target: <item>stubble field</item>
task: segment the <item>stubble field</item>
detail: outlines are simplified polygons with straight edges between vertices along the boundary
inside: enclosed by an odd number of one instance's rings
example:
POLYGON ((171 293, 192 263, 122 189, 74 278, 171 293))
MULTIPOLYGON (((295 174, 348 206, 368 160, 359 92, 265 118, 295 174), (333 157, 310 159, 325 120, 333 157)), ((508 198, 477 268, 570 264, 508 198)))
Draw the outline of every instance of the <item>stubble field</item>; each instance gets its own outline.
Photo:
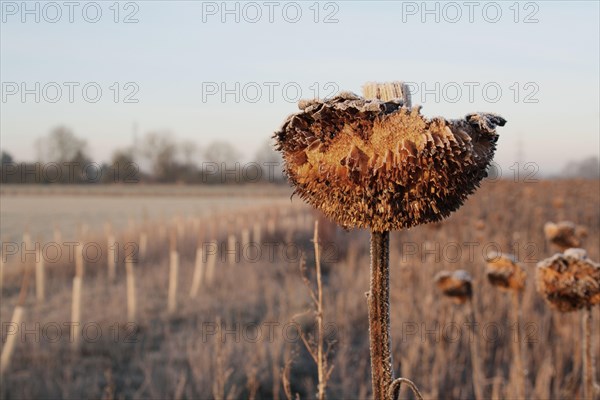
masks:
MULTIPOLYGON (((361 399, 370 397, 370 379, 366 293, 369 282, 368 231, 342 231, 291 196, 290 188, 268 186, 209 190, 177 187, 109 189, 90 193, 81 188, 53 194, 32 188, 4 187, 1 194, 3 275, 0 311, 3 351, 14 336, 12 355, 2 376, 0 396, 5 399, 52 398, 179 398, 284 398, 298 394, 302 398, 315 398, 318 370, 301 337, 314 340, 316 332, 310 297, 299 267, 305 265, 310 285, 315 285, 314 220, 318 220, 325 328, 324 339, 332 372, 327 387, 328 398, 361 399), (75 278, 81 283, 79 314, 73 312, 75 278), (11 323, 17 305, 24 311, 21 323, 11 323), (43 297, 40 292, 39 257, 43 258, 43 297), (115 258, 114 276, 110 276, 109 253, 115 258), (82 266, 78 266, 78 251, 85 249, 82 266), (38 245, 39 254, 22 252, 38 245)), ((600 181, 577 180, 518 183, 500 180, 486 183, 460 210, 444 222, 391 234, 391 290, 393 357, 396 374, 414 380, 426 398, 473 399, 473 348, 478 355, 486 398, 515 398, 518 378, 513 353, 515 339, 523 354, 527 397, 579 399, 582 374, 580 315, 553 313, 535 289, 535 264, 558 251, 544 240, 543 226, 546 221, 569 220, 588 229, 583 246, 592 260, 600 261, 600 181), (519 336, 509 295, 490 286, 485 275, 485 255, 492 250, 515 254, 527 272, 527 285, 521 300, 519 336), (441 270, 465 269, 474 277, 474 325, 467 306, 454 304, 437 291, 432 278, 441 270)), ((596 324, 593 338, 595 357, 600 360, 600 332, 596 324)), ((593 321, 600 320, 597 306, 593 321)), ((403 389, 404 399, 413 396, 403 389)))

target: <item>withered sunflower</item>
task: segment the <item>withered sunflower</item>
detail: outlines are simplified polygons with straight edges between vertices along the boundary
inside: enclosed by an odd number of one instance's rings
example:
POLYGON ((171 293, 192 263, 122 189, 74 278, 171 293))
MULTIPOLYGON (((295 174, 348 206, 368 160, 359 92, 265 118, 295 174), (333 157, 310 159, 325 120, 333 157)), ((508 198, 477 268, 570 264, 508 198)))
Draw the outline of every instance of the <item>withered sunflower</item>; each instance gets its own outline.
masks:
POLYGON ((288 117, 281 128, 274 135, 277 149, 282 152, 286 172, 298 195, 344 228, 367 228, 371 230, 371 279, 368 297, 370 346, 373 392, 373 398, 380 399, 395 396, 404 377, 392 382, 389 298, 389 231, 441 220, 459 207, 487 175, 486 170, 493 156, 497 139, 496 126, 503 126, 506 121, 500 116, 489 113, 468 114, 463 120, 428 119, 421 115, 419 106, 412 109, 408 87, 400 82, 382 84, 371 83, 363 87, 364 97, 345 92, 329 100, 300 101, 301 111, 288 117))
POLYGON ((472 278, 468 272, 464 270, 458 270, 454 271, 441 271, 434 277, 434 281, 437 287, 441 290, 443 294, 451 299, 458 304, 463 304, 472 298, 473 291, 472 288, 472 278))
POLYGON ((487 169, 493 157, 498 137, 495 127, 504 125, 506 121, 498 115, 487 113, 470 114, 461 120, 429 119, 420 114, 420 107, 409 108, 400 97, 388 100, 368 99, 349 93, 342 93, 330 100, 301 102, 301 112, 289 116, 275 136, 277 147, 283 154, 286 172, 298 195, 345 228, 367 228, 379 232, 402 229, 425 223, 439 221, 460 207, 469 194, 473 193, 487 173, 487 169))
POLYGON ((592 307, 600 304, 600 264, 589 259, 585 250, 577 248, 569 248, 562 254, 557 254, 538 263, 536 270, 537 290, 553 308, 561 312, 569 312, 581 310, 581 321, 583 336, 582 356, 583 354, 583 398, 592 398, 595 392, 599 394, 600 390, 594 382, 594 377, 592 341, 592 307))
POLYGON ((584 249, 568 249, 562 254, 557 254, 538 263, 536 270, 537 289, 545 298, 552 307, 562 312, 568 312, 591 307, 600 303, 600 264, 589 259, 584 249))
POLYGON ((487 263, 486 270, 486 274, 489 282, 493 285, 504 290, 510 290, 521 291, 525 288, 526 278, 527 276, 525 270, 519 264, 513 254, 496 253, 492 253, 487 255, 486 259, 487 263))

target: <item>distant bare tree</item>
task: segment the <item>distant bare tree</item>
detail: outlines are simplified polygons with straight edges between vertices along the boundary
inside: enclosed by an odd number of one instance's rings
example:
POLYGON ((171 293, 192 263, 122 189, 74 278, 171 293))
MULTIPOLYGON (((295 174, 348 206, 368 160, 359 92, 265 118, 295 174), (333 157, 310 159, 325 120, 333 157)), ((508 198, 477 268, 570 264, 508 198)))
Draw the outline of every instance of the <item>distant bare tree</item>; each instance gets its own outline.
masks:
POLYGON ((206 161, 215 163, 220 164, 224 163, 227 167, 231 166, 232 167, 237 163, 241 162, 241 155, 235 147, 229 143, 225 141, 214 141, 205 148, 204 152, 204 157, 206 161))
MULTIPOLYGON (((76 136, 71 129, 64 126, 59 126, 51 131, 48 135, 37 140, 38 159, 42 162, 47 163, 57 163, 60 167, 60 172, 54 181, 62 183, 80 183, 85 182, 89 183, 97 178, 97 171, 89 166, 93 163, 87 152, 87 141, 76 136)), ((35 181, 42 181, 42 177, 37 177, 35 181)))
POLYGON ((243 178, 241 171, 244 167, 241 162, 241 155, 234 146, 227 142, 223 141, 214 141, 205 148, 203 152, 204 159, 202 165, 202 182, 207 183, 225 183, 234 182, 239 183, 243 178))
POLYGON ((107 168, 107 173, 103 174, 104 181, 107 183, 121 182, 128 183, 134 183, 138 182, 140 178, 139 173, 139 166, 135 163, 134 150, 131 148, 127 148, 123 149, 117 150, 112 154, 111 163, 107 168))
POLYGON ((141 157, 148 161, 152 170, 154 177, 162 182, 172 178, 172 173, 176 165, 177 145, 168 132, 152 132, 145 135, 141 141, 138 149, 141 157))
POLYGON ((38 154, 38 158, 43 162, 53 162, 60 163, 73 162, 85 160, 89 160, 87 153, 87 144, 85 140, 77 137, 70 129, 64 126, 59 126, 51 131, 49 135, 41 138, 37 140, 38 154))
POLYGON ((194 141, 190 140, 183 140, 179 145, 180 152, 182 161, 185 166, 189 168, 193 168, 197 164, 198 158, 198 146, 194 141))

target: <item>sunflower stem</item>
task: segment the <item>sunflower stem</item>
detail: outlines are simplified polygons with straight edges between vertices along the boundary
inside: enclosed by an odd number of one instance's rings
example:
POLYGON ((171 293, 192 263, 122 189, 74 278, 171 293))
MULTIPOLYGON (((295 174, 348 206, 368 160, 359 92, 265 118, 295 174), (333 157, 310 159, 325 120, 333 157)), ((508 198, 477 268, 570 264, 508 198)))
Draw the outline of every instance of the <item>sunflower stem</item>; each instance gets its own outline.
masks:
POLYGON ((393 375, 391 349, 390 320, 389 285, 389 232, 371 232, 371 255, 370 278, 370 290, 367 296, 368 300, 369 331, 373 396, 374 400, 382 400, 386 398, 388 390, 392 382, 393 375))
MULTIPOLYGON (((368 301, 369 331, 373 396, 375 400, 385 400, 392 384, 393 372, 391 350, 389 289, 389 231, 379 232, 371 231, 371 240, 370 290, 367 295, 368 301)), ((402 98, 406 107, 411 107, 411 98, 408 86, 402 82, 382 83, 368 83, 363 86, 364 97, 372 99, 376 98, 385 101, 389 101, 395 98, 402 98)))
POLYGON ((473 386, 474 395, 476 400, 484 400, 483 375, 483 367, 479 352, 479 342, 477 328, 477 323, 473 301, 471 297, 468 302, 468 324, 471 330, 471 337, 469 341, 471 356, 471 363, 473 386))
POLYGON ((526 398, 525 379, 525 370, 521 348, 522 344, 522 339, 520 323, 520 294, 518 290, 513 290, 512 296, 513 310, 513 315, 515 330, 515 336, 513 339, 513 354, 515 366, 516 385, 517 397, 520 398, 526 398))
POLYGON ((594 395, 593 357, 592 355, 591 342, 592 326, 591 328, 592 315, 591 306, 581 311, 582 317, 583 341, 583 399, 592 399, 594 395))

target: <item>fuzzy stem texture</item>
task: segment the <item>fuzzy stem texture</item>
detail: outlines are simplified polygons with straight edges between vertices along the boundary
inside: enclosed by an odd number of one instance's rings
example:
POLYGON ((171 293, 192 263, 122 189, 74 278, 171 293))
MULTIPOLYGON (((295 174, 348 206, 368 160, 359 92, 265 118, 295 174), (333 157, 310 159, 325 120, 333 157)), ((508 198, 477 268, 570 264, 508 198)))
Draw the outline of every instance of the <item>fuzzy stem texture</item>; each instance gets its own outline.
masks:
POLYGON ((373 395, 374 400, 385 399, 392 380, 393 373, 392 368, 390 322, 389 285, 389 232, 371 232, 371 248, 370 289, 368 297, 369 330, 373 395))
POLYGON ((325 376, 325 362, 323 346, 324 337, 323 316, 323 297, 321 273, 320 256, 318 229, 318 222, 316 220, 314 230, 314 238, 313 236, 316 269, 317 287, 317 301, 316 303, 317 313, 316 317, 319 336, 317 344, 318 388, 318 400, 325 400, 326 379, 325 376))

